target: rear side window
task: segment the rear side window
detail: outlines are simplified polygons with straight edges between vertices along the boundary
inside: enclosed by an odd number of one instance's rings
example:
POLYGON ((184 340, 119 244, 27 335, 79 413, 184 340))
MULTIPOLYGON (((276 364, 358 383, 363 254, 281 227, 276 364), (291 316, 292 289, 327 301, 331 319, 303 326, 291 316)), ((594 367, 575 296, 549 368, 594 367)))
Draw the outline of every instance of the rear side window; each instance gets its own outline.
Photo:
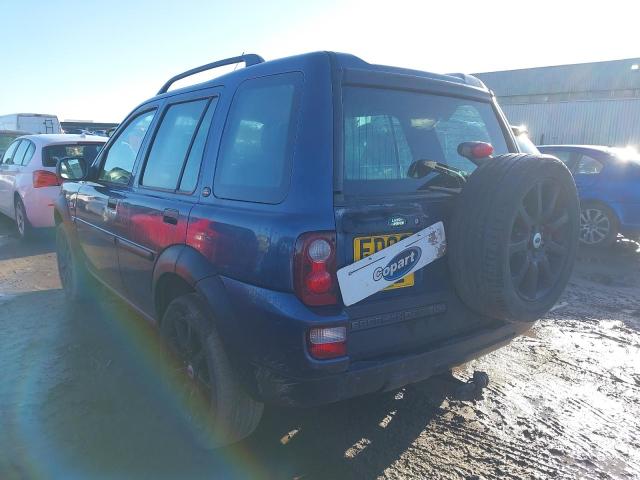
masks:
POLYGON ((285 198, 289 186, 300 91, 302 83, 302 75, 298 73, 289 73, 245 81, 238 89, 233 100, 223 135, 215 175, 214 190, 216 197, 265 203, 279 203, 285 198))
MULTIPOLYGON (((148 187, 175 191, 181 181, 182 173, 186 163, 190 164, 188 174, 189 192, 195 188, 194 175, 194 170, 199 167, 202 156, 202 151, 211 119, 209 114, 207 122, 201 122, 210 99, 198 100, 171 105, 167 110, 158 129, 147 159, 146 166, 142 177, 141 184, 148 187), (192 157, 190 153, 195 145, 196 150, 192 157), (197 136, 197 146, 195 140, 197 136), (188 157, 191 161, 187 162, 188 157)), ((197 171, 195 176, 197 180, 197 171)))
POLYGON ((60 144, 43 147, 42 152, 42 159, 43 167, 55 167, 60 159, 67 157, 80 158, 84 158, 88 165, 94 161, 103 144, 99 143, 85 143, 83 144, 60 144))
POLYGON ((34 154, 36 149, 35 144, 30 141, 26 140, 25 142, 29 145, 22 159, 21 160, 21 166, 25 166, 29 164, 34 154))
POLYGON ((591 175, 599 174, 603 168, 603 164, 597 160, 592 157, 588 155, 582 154, 576 165, 575 172, 576 174, 580 174, 591 175))
POLYGON ((343 99, 344 157, 344 188, 347 193, 374 193, 413 192, 419 190, 430 180, 441 174, 432 173, 421 179, 408 178, 409 167, 414 161, 425 160, 435 161, 469 173, 475 169, 475 164, 457 153, 458 145, 463 142, 478 141, 492 143, 496 156, 508 152, 505 136, 491 103, 446 96, 362 87, 345 87, 343 99))
POLYGON ((18 147, 14 155, 10 164, 15 165, 21 165, 26 152, 27 152, 28 148, 29 148, 30 142, 23 140, 18 147))

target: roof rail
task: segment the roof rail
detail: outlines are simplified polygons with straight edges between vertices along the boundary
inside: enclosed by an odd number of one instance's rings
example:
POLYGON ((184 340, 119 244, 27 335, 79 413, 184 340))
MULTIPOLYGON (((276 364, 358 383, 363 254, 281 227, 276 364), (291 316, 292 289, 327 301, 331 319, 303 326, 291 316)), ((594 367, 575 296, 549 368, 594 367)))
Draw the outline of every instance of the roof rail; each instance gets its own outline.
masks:
POLYGON ((177 75, 169 79, 156 94, 159 95, 167 92, 170 86, 177 81, 195 74, 223 66, 244 62, 246 67, 265 62, 261 56, 254 54, 244 54, 240 56, 228 58, 194 68, 177 75))

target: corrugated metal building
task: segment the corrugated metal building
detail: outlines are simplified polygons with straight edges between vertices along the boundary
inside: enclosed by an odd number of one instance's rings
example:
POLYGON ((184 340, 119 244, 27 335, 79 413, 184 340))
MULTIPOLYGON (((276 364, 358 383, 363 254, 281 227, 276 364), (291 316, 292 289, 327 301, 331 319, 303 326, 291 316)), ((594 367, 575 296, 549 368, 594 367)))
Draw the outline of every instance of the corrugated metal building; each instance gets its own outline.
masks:
POLYGON ((640 145, 640 58, 621 60, 474 74, 494 91, 509 121, 515 125, 526 125, 534 142, 538 144, 592 144, 616 146, 640 145))

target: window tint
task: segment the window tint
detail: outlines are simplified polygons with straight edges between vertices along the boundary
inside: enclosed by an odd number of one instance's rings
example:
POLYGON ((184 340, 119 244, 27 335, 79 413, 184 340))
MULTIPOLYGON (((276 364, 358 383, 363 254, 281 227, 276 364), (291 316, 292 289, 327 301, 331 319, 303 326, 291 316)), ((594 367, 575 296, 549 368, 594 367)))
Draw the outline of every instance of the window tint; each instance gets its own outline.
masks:
POLYGON ((542 153, 547 154, 554 156, 560 160, 564 163, 568 165, 570 165, 571 160, 572 156, 572 152, 570 151, 560 151, 546 150, 542 153))
POLYGON ((576 166, 575 173, 578 174, 585 174, 590 175, 595 174, 599 174, 603 168, 603 164, 597 160, 587 155, 583 154, 580 158, 576 166))
POLYGON ((15 142, 11 144, 4 154, 2 160, 1 164, 12 164, 15 151, 20 143, 19 139, 18 141, 15 142))
POLYGON ((291 73, 246 81, 237 91, 233 101, 223 135, 215 176, 214 188, 216 196, 224 198, 267 203, 277 203, 283 200, 289 185, 294 134, 296 126, 297 98, 302 79, 301 74, 291 73))
POLYGON ((482 102, 451 97, 400 91, 355 87, 345 87, 343 100, 344 142, 344 189, 351 192, 374 193, 407 192, 416 191, 432 179, 440 178, 438 173, 431 173, 420 179, 408 178, 409 165, 418 160, 428 160, 443 163, 460 170, 472 172, 476 165, 456 152, 461 142, 479 141, 492 143, 496 155, 507 153, 508 149, 505 137, 491 104, 482 102))
POLYGON ((28 147, 23 158, 22 157, 21 164, 23 166, 25 166, 29 164, 34 154, 36 149, 35 144, 30 141, 26 141, 24 142, 28 144, 28 147))
POLYGON ((86 143, 84 144, 73 144, 67 145, 63 144, 53 145, 43 147, 42 156, 43 167, 55 167, 58 160, 66 157, 83 158, 89 166, 94 161, 103 144, 99 143, 86 143))
POLYGON ((196 186, 202 160, 207 137, 217 102, 217 98, 213 98, 204 117, 201 122, 187 159, 182 178, 178 190, 182 192, 193 192, 196 186))
POLYGON ((16 151, 10 164, 17 165, 21 165, 23 159, 27 150, 28 150, 30 141, 23 140, 20 144, 16 150, 16 151))
POLYGON ((163 117, 149 153, 142 179, 141 184, 148 187, 175 190, 178 183, 179 177, 190 145, 203 112, 208 101, 204 99, 195 101, 176 104, 170 106, 163 117))
POLYGON ((113 183, 128 184, 137 154, 143 141, 144 137, 155 114, 155 110, 138 115, 130 122, 110 146, 98 179, 113 183))

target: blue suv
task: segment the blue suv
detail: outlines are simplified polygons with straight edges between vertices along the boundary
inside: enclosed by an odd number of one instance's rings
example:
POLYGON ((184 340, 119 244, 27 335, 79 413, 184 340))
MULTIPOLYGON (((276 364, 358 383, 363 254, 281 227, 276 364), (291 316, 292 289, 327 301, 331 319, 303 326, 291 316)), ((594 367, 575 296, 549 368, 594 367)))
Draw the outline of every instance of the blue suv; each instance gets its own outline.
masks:
POLYGON ((55 209, 59 273, 69 302, 88 298, 93 280, 105 285, 157 326, 184 372, 184 381, 201 393, 211 410, 202 421, 216 446, 249 436, 259 422, 264 404, 310 407, 415 383, 500 347, 527 329, 557 301, 571 273, 577 244, 579 213, 575 184, 567 167, 555 157, 521 153, 492 93, 478 79, 462 74, 443 75, 370 64, 351 55, 320 52, 265 62, 257 54, 231 58, 190 70, 169 80, 154 97, 137 107, 122 123, 91 165, 78 158, 60 159, 57 172, 64 181, 55 209), (210 81, 180 89, 168 90, 175 81, 211 68, 243 62, 245 67, 210 81), (354 274, 361 267, 374 269, 372 275, 354 274))

